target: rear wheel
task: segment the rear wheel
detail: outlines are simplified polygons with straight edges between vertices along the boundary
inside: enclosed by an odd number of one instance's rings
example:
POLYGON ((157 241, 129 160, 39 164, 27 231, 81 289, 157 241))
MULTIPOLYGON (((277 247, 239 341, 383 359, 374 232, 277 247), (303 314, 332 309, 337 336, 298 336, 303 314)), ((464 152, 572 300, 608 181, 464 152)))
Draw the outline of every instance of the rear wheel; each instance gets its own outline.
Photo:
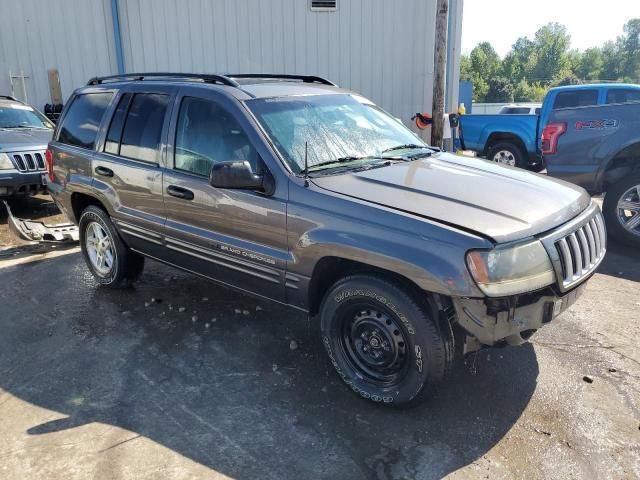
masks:
POLYGON ((616 239, 630 246, 640 247, 640 173, 635 173, 624 178, 616 183, 607 190, 604 200, 603 207, 603 212, 608 231, 616 239))
POLYGON ((495 162, 510 166, 522 168, 527 168, 528 163, 527 161, 525 152, 516 144, 508 141, 502 141, 504 142, 499 142, 491 146, 487 151, 487 159, 495 161, 495 162))
POLYGON ((122 288, 130 286, 142 273, 144 266, 144 257, 132 251, 124 244, 107 213, 99 207, 91 205, 82 212, 79 223, 80 241, 81 249, 87 265, 98 283, 113 288, 122 288))
POLYGON ((342 379, 354 392, 371 401, 394 405, 405 405, 417 403, 431 393, 438 382, 442 380, 452 361, 453 337, 449 326, 445 329, 440 328, 437 315, 428 305, 417 300, 408 292, 397 285, 381 278, 367 275, 354 275, 339 281, 330 289, 323 300, 320 310, 320 325, 323 344, 334 367, 342 379))

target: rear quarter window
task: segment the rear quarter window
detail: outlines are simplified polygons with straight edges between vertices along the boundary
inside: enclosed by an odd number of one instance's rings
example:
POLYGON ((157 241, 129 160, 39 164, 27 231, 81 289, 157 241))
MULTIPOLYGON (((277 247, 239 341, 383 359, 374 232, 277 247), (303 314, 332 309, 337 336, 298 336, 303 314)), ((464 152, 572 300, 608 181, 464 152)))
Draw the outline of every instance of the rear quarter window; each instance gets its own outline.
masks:
POLYGON ((557 94, 554 102, 553 109, 571 108, 597 105, 598 101, 598 90, 580 90, 561 92, 557 94))
POLYGON ((502 114, 529 114, 530 112, 530 108, 528 107, 504 107, 501 111, 502 114))
POLYGON ((94 148, 99 128, 107 108, 113 96, 113 92, 101 92, 97 93, 90 93, 77 95, 70 106, 68 111, 65 115, 58 136, 57 141, 64 144, 72 145, 90 149, 94 148))
POLYGON ((640 102, 640 89, 637 90, 633 89, 612 89, 607 92, 607 96, 606 103, 609 104, 625 103, 632 102, 640 102))

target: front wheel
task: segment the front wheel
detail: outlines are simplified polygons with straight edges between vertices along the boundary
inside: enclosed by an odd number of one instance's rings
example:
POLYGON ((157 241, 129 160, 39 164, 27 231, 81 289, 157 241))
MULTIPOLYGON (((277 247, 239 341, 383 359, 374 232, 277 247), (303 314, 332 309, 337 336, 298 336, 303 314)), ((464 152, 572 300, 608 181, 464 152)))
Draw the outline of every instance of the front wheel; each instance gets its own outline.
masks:
POLYGON ((607 228, 612 237, 628 245, 636 247, 640 247, 640 173, 634 173, 622 179, 609 188, 606 193, 603 204, 603 212, 607 228))
POLYGON ((342 279, 333 285, 324 298, 320 310, 320 323, 322 340, 331 362, 343 381, 356 393, 368 400, 397 406, 418 403, 434 390, 435 385, 442 380, 453 359, 453 338, 450 325, 439 326, 436 311, 399 286, 382 278, 368 275, 355 275, 342 279))

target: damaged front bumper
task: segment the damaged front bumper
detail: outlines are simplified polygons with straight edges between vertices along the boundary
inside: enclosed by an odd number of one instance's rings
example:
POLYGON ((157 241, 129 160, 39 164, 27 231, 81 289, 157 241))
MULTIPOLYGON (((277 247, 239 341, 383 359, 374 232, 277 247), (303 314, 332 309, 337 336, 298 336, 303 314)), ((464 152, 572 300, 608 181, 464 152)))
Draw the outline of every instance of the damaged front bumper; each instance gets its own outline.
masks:
POLYGON ((453 298, 458 323, 468 334, 464 348, 464 354, 478 350, 484 346, 491 346, 501 344, 518 345, 524 343, 534 332, 566 310, 576 301, 583 292, 586 285, 586 281, 575 288, 561 295, 557 294, 551 287, 540 291, 515 296, 500 298, 453 298))
POLYGON ((6 201, 2 201, 7 211, 9 227, 13 234, 24 240, 31 241, 60 242, 78 242, 79 238, 79 234, 78 227, 71 223, 52 225, 48 225, 41 221, 22 219, 14 217, 9 206, 6 201))

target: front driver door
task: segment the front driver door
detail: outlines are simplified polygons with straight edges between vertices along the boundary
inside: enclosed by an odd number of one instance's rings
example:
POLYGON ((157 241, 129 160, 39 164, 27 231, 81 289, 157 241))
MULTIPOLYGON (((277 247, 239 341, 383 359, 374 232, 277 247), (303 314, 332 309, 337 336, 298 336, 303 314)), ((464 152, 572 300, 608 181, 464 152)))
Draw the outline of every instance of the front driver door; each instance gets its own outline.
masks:
POLYGON ((208 174, 214 162, 234 160, 248 160, 257 173, 265 173, 266 167, 262 159, 269 154, 268 148, 253 128, 247 128, 249 120, 234 101, 216 92, 185 88, 176 99, 170 129, 167 169, 163 179, 166 219, 165 229, 166 243, 173 263, 231 286, 280 301, 284 301, 284 276, 287 258, 286 229, 286 183, 281 181, 273 195, 267 196, 259 191, 215 188, 208 184, 208 174))

